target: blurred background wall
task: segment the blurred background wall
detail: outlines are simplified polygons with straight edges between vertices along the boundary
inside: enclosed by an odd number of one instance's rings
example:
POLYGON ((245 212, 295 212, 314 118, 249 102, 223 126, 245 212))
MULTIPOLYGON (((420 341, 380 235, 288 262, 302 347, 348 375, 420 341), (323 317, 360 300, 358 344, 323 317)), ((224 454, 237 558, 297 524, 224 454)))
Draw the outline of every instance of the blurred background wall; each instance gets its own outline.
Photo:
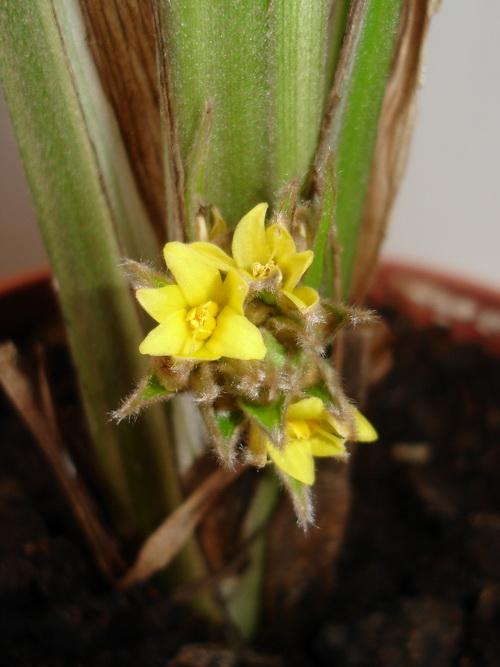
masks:
MULTIPOLYGON (((500 0, 445 0, 431 27, 427 47, 424 85, 419 95, 416 127, 407 173, 393 213, 383 255, 446 270, 500 289, 500 0)), ((0 104, 0 278, 42 266, 47 262, 3 98, 0 104)))

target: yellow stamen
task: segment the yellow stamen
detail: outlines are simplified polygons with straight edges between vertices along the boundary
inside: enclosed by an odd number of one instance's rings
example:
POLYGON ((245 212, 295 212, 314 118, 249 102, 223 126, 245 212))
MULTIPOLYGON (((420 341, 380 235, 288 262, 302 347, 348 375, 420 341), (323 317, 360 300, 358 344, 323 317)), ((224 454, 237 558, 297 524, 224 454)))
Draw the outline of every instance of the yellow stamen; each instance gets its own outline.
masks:
POLYGON ((193 332, 193 342, 196 340, 206 340, 211 336, 216 327, 216 319, 219 309, 218 304, 213 301, 209 301, 191 309, 186 316, 186 320, 190 325, 193 332))
POLYGON ((324 420, 320 420, 292 419, 288 419, 286 423, 286 433, 288 437, 299 440, 311 438, 314 435, 320 435, 327 440, 337 440, 339 436, 328 430, 329 423, 324 420))
POLYGON ((271 259, 264 265, 259 262, 254 262, 251 268, 252 272, 252 276, 257 279, 267 278, 276 267, 276 264, 273 259, 271 259))
POLYGON ((288 436, 295 439, 308 439, 311 435, 314 430, 314 426, 312 420, 296 419, 288 419, 286 426, 286 432, 288 436))

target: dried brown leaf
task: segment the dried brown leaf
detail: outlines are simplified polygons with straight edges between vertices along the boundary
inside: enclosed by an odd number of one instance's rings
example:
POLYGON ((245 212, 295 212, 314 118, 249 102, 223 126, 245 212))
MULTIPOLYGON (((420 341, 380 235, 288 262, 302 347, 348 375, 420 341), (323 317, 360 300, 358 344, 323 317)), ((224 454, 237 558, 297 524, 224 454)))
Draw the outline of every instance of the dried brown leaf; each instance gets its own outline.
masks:
POLYGON ((161 243, 165 242, 164 233, 165 204, 160 110, 156 66, 156 54, 152 8, 149 2, 142 0, 81 0, 81 6, 88 35, 89 45, 99 73, 102 84, 116 116, 139 191, 161 243))
POLYGON ((221 469, 211 474, 189 497, 174 513, 170 515, 146 541, 142 547, 134 564, 120 583, 120 588, 125 588, 147 579, 155 572, 167 566, 180 550, 186 541, 190 537, 201 520, 221 493, 242 473, 245 468, 241 467, 237 472, 231 472, 221 469))
POLYGON ((164 7, 160 6, 158 2, 152 2, 154 31, 156 43, 156 54, 158 66, 160 105, 163 128, 162 136, 164 153, 164 186, 166 193, 166 221, 168 241, 186 241, 186 214, 184 173, 178 137, 178 131, 174 103, 172 75, 171 66, 167 45, 164 37, 166 33, 165 24, 164 7))

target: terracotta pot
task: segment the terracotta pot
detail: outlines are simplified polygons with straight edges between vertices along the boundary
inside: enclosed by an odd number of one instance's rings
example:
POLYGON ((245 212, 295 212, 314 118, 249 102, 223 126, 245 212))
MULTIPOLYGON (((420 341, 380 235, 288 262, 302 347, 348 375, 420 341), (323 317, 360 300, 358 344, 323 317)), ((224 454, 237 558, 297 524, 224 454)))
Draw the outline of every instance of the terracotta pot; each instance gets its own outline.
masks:
MULTIPOLYGON (((279 559, 273 566, 277 575, 270 595, 272 619, 278 636, 280 627, 284 646, 294 632, 300 633, 305 625, 314 626, 317 599, 327 596, 329 587, 334 583, 334 564, 342 544, 344 527, 349 510, 349 489, 346 466, 341 469, 327 461, 322 479, 326 501, 318 505, 319 522, 329 527, 322 532, 312 528, 308 546, 294 524, 293 515, 287 510, 281 510, 286 519, 273 534, 273 542, 286 550, 298 550, 297 566, 295 570, 287 569, 279 559), (296 612, 283 628, 283 606, 295 606, 296 612)), ((449 330, 456 341, 479 343, 492 354, 500 356, 500 295, 476 285, 466 283, 459 279, 397 263, 386 263, 380 267, 370 298, 370 304, 379 309, 393 309, 403 313, 422 329, 436 324, 449 330)), ((41 271, 24 278, 10 281, 0 289, 0 307, 4 315, 0 319, 0 334, 2 338, 31 335, 38 326, 38 321, 49 322, 57 311, 56 300, 51 286, 50 273, 41 271)), ((419 607, 408 607, 409 616, 430 610, 446 616, 448 607, 434 606, 431 599, 418 600, 419 607)), ((374 445, 373 456, 390 458, 389 454, 382 452, 383 446, 374 445)), ((376 634, 375 624, 383 622, 378 618, 368 619, 373 626, 366 625, 366 630, 376 634)), ((483 528, 478 517, 478 536, 483 528)), ((483 615, 489 613, 485 599, 483 615)), ((422 451, 421 447, 412 451, 412 456, 422 451)), ((371 661, 362 664, 387 664, 371 661)), ((336 636, 341 636, 345 629, 340 629, 336 636)), ((408 455, 408 446, 402 453, 408 455)), ((429 496, 429 503, 436 499, 429 496)), ((401 664, 409 664, 402 659, 401 664)))
POLYGON ((382 264, 378 272, 370 296, 370 302, 377 308, 388 307, 400 311, 411 319, 418 326, 440 325, 447 328, 457 342, 477 342, 495 356, 500 356, 500 293, 474 283, 467 282, 458 277, 435 271, 395 262, 387 262, 382 264))

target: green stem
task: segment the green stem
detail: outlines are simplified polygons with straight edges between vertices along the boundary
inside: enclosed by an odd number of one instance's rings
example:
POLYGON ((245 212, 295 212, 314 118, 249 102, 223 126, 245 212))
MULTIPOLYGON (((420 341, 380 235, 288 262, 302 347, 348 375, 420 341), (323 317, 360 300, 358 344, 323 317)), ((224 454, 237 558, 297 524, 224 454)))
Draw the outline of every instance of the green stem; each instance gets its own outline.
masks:
POLYGON ((309 169, 317 143, 325 100, 326 56, 329 0, 309 0, 298 2, 287 0, 272 0, 269 10, 270 35, 269 39, 270 105, 272 157, 271 162, 272 192, 278 192, 293 177, 304 178, 309 169))
POLYGON ((262 477, 259 481, 257 489, 246 517, 242 532, 243 539, 252 540, 248 549, 248 563, 243 573, 237 577, 224 579, 222 590, 230 617, 243 639, 248 640, 254 635, 262 615, 266 560, 268 538, 265 529, 273 514, 280 496, 281 490, 278 479, 273 470, 269 468, 260 473, 262 477))
POLYGON ((203 113, 208 104, 213 107, 213 119, 205 180, 205 202, 217 205, 230 224, 235 224, 244 212, 256 203, 266 199, 266 178, 269 155, 267 132, 266 78, 265 41, 267 30, 267 0, 241 0, 237 2, 214 2, 210 0, 158 0, 162 11, 165 41, 171 63, 180 143, 184 166, 191 152, 203 113))
POLYGON ((143 335, 135 304, 119 265, 124 253, 151 252, 151 237, 120 143, 87 51, 78 3, 73 0, 28 3, 0 0, 0 57, 4 88, 58 288, 91 435, 109 495, 108 500, 117 526, 124 536, 145 536, 181 500, 164 414, 155 409, 135 425, 109 423, 109 414, 144 372, 144 362, 137 353, 137 345, 143 335), (131 231, 133 223, 144 233, 141 241, 131 231))

